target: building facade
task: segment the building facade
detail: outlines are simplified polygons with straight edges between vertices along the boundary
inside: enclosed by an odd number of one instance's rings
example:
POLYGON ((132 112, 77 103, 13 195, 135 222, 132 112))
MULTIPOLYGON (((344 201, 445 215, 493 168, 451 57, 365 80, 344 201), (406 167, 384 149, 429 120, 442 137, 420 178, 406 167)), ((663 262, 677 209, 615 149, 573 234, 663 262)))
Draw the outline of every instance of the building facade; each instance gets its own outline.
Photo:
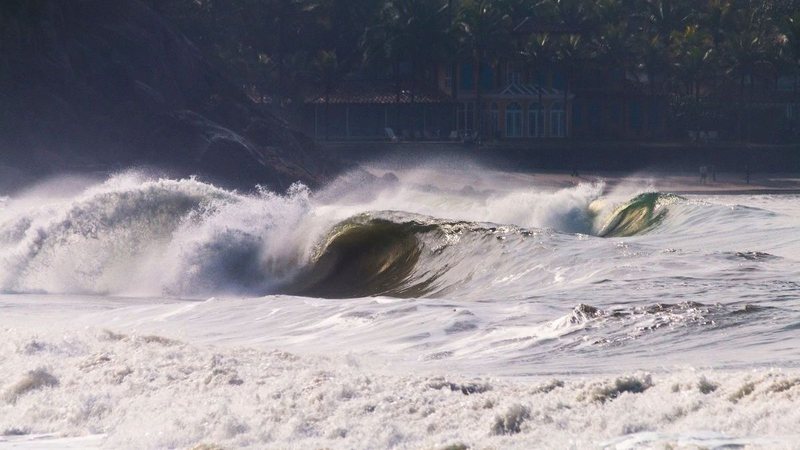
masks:
MULTIPOLYGON (((534 68, 519 59, 507 58, 487 63, 460 62, 435 64, 425 80, 406 81, 365 79, 340 82, 328 93, 316 92, 305 99, 304 118, 307 133, 320 140, 367 140, 371 139, 517 141, 573 138, 618 140, 663 138, 668 134, 667 113, 669 104, 667 96, 654 90, 650 81, 622 71, 587 69, 572 72, 570 78, 556 63, 534 68)), ((581 32, 558 25, 538 23, 526 17, 513 30, 514 39, 524 42, 536 34, 573 35, 581 32)))

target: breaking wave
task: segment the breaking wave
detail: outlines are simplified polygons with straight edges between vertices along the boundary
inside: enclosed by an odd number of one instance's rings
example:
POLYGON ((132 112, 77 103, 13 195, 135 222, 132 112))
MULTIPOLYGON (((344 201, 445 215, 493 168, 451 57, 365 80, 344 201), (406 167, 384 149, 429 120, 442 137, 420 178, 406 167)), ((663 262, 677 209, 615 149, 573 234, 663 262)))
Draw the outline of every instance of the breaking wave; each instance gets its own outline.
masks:
POLYGON ((295 184, 284 195, 262 190, 252 195, 225 190, 194 179, 151 179, 139 174, 126 172, 67 198, 52 200, 46 196, 24 195, 0 203, 0 291, 27 292, 195 296, 214 294, 259 294, 282 293, 337 298, 379 295, 403 297, 440 296, 457 291, 504 287, 516 292, 551 283, 553 269, 581 247, 574 245, 582 236, 620 237, 646 233, 659 225, 679 197, 654 193, 641 194, 621 204, 602 197, 603 185, 584 185, 551 193, 517 191, 505 194, 435 193, 436 204, 425 199, 425 190, 406 186, 385 188, 366 199, 330 199, 295 184), (380 206, 401 206, 409 211, 381 211, 380 206), (498 281, 498 273, 508 276, 498 281))
POLYGON ((665 218, 669 205, 682 199, 678 196, 653 192, 641 194, 630 201, 620 206, 606 219, 604 224, 599 228, 597 234, 602 237, 619 237, 632 236, 643 233, 656 226, 665 218))

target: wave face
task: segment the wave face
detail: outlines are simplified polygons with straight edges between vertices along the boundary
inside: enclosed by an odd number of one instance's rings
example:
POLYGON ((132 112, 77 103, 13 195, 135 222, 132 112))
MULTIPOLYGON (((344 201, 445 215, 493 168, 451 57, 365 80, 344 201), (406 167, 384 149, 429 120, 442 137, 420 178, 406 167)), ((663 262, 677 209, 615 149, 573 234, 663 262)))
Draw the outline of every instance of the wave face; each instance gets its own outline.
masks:
POLYGON ((598 235, 604 237, 625 237, 640 234, 656 226, 663 220, 667 213, 668 206, 682 199, 673 195, 650 192, 641 194, 630 201, 617 208, 606 220, 604 225, 598 229, 598 235))
POLYGON ((425 225, 419 222, 398 223, 383 219, 372 219, 366 217, 350 219, 336 226, 311 262, 310 267, 300 274, 287 291, 301 295, 325 297, 360 297, 373 295, 406 296, 414 297, 424 295, 432 280, 421 280, 414 284, 413 275, 424 248, 417 235, 435 230, 435 226, 425 225))
POLYGON ((130 172, 99 182, 89 180, 55 181, 0 200, 0 292, 0 378, 7 380, 0 391, 0 441, 18 434, 77 436, 89 430, 104 434, 102 446, 193 447, 200 442, 225 447, 440 447, 444 445, 529 448, 550 441, 557 448, 568 434, 578 446, 653 446, 691 442, 701 446, 737 445, 739 433, 774 435, 776 416, 788 426, 798 421, 797 411, 800 303, 800 195, 675 196, 645 189, 586 184, 548 192, 536 187, 532 177, 464 170, 401 175, 402 181, 348 176, 315 193, 298 184, 282 193, 228 191, 195 179, 171 180, 130 172), (725 440, 685 440, 686 433, 707 429, 726 434, 725 440), (399 419, 412 423, 413 432, 374 426, 399 419), (197 403, 198 385, 208 400, 197 403))
POLYGON ((653 243, 679 235, 684 242, 692 242, 698 230, 706 243, 750 217, 760 220, 769 213, 758 209, 730 208, 689 201, 676 196, 651 192, 623 197, 603 194, 603 185, 585 185, 548 193, 529 188, 498 192, 463 189, 456 191, 435 190, 426 185, 410 184, 369 186, 340 183, 314 194, 300 184, 281 194, 261 190, 253 195, 227 191, 194 179, 177 180, 155 179, 131 171, 54 199, 53 188, 25 193, 4 201, 0 210, 0 290, 7 292, 83 293, 137 296, 194 296, 234 294, 260 295, 278 293, 334 298, 374 296, 483 298, 493 296, 517 298, 567 283, 581 283, 615 278, 618 264, 627 257, 610 238, 647 239, 653 243), (401 210, 385 210, 390 205, 401 210))

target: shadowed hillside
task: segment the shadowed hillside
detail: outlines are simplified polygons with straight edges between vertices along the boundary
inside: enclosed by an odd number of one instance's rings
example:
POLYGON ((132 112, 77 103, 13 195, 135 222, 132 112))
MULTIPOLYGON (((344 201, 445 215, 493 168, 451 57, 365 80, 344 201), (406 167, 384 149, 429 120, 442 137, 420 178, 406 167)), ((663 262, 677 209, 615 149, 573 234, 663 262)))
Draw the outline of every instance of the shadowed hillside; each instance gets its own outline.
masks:
POLYGON ((290 129, 285 122, 250 101, 236 85, 225 79, 187 38, 139 0, 6 0, 0 3, 0 169, 0 189, 28 175, 44 175, 60 171, 105 170, 132 165, 158 166, 180 174, 198 173, 236 185, 245 186, 260 183, 280 188, 298 180, 314 185, 333 167, 306 137, 290 129))

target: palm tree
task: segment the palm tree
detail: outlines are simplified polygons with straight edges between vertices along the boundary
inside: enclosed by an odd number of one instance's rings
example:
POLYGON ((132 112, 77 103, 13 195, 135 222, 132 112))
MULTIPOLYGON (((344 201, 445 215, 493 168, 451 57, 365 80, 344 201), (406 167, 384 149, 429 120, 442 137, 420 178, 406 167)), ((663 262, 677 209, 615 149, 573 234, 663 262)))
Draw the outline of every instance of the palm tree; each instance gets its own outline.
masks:
POLYGON ((758 8, 744 8, 737 11, 733 19, 733 25, 726 37, 723 56, 729 73, 738 77, 739 83, 739 97, 741 105, 737 113, 737 121, 740 139, 745 139, 749 137, 750 128, 744 121, 744 112, 749 110, 749 104, 755 88, 755 69, 759 64, 769 63, 767 56, 769 48, 769 18, 762 15, 758 8), (744 94, 748 80, 750 89, 749 95, 744 94))
MULTIPOLYGON (((612 68, 626 72, 631 69, 639 69, 634 62, 635 57, 638 56, 636 51, 638 42, 635 38, 642 34, 633 29, 633 25, 623 2, 619 0, 599 0, 597 4, 598 29, 591 44, 598 67, 603 68, 606 74, 605 92, 602 116, 603 129, 608 131, 608 115, 610 108, 609 100, 613 97, 609 91, 615 84, 608 81, 612 78, 607 75, 612 68)), ((652 77, 648 81, 652 84, 652 77)))
POLYGON ((464 2, 457 16, 455 26, 458 42, 464 58, 470 60, 473 66, 473 84, 476 92, 474 126, 478 138, 482 137, 484 104, 482 100, 483 88, 480 75, 481 67, 485 64, 495 63, 501 56, 511 54, 512 42, 510 30, 511 18, 505 9, 503 1, 481 0, 469 0, 464 2))
MULTIPOLYGON (((533 35, 524 45, 521 55, 527 67, 541 74, 541 68, 549 66, 556 58, 556 53, 552 37, 549 33, 539 33, 533 35)), ((538 104, 542 106, 542 86, 539 86, 538 93, 538 104)))
POLYGON ((401 81, 400 67, 402 63, 411 63, 411 101, 414 102, 416 87, 419 75, 435 63, 447 58, 450 45, 449 24, 447 18, 447 6, 443 1, 427 0, 390 0, 385 3, 377 25, 367 29, 364 40, 365 54, 367 61, 383 64, 388 63, 392 65, 395 82, 397 100, 400 101, 401 89, 401 81))
POLYGON ((794 75, 794 90, 796 95, 799 87, 798 82, 800 79, 800 10, 792 15, 785 18, 782 24, 782 33, 779 37, 779 43, 781 47, 781 55, 794 75))
POLYGON ((710 35, 704 32, 696 25, 689 25, 682 31, 673 32, 671 45, 672 55, 674 66, 682 80, 689 98, 693 98, 692 115, 692 121, 697 133, 700 129, 699 117, 701 84, 713 62, 714 53, 710 35))
MULTIPOLYGON (((596 3, 579 0, 546 0, 543 4, 551 9, 551 13, 571 32, 560 36, 556 42, 556 60, 561 67, 565 76, 564 91, 564 104, 566 108, 576 71, 595 58, 589 44, 593 36, 596 16, 596 3)), ((565 130, 569 136, 568 120, 567 119, 565 130)))
POLYGON ((313 64, 314 78, 316 82, 323 85, 324 89, 324 111, 325 133, 325 140, 329 140, 329 124, 330 120, 329 113, 330 97, 334 86, 340 74, 337 55, 335 51, 327 50, 321 50, 315 58, 313 64))

